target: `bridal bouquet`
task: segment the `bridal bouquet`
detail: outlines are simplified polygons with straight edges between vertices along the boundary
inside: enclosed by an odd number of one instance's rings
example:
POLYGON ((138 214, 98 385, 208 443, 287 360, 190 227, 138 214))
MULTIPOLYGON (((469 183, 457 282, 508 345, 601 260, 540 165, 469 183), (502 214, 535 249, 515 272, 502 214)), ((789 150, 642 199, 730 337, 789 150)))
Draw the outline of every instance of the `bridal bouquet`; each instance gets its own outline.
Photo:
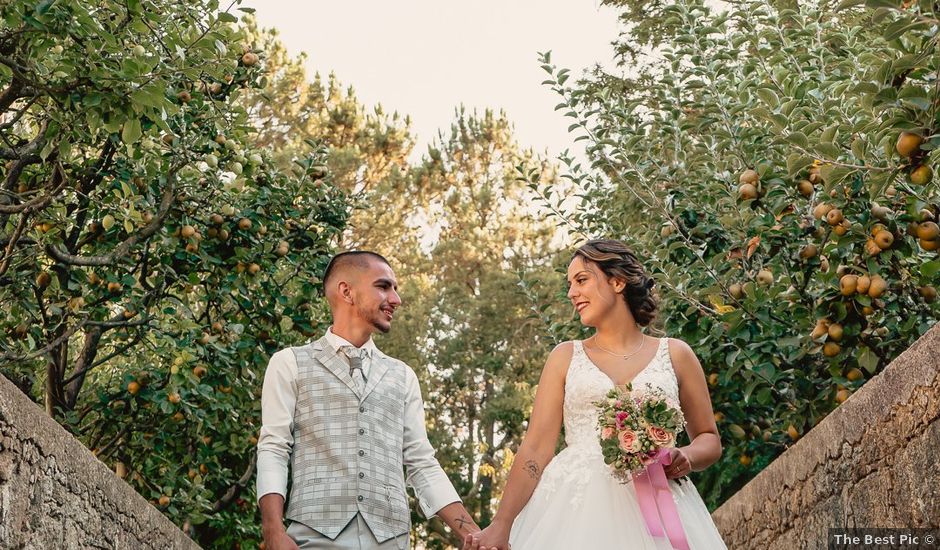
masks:
POLYGON ((605 462, 610 466, 615 477, 624 482, 629 482, 635 473, 643 471, 662 455, 662 451, 675 446, 677 435, 685 426, 684 416, 677 404, 670 403, 662 393, 655 391, 633 392, 631 384, 610 389, 605 399, 595 403, 599 411, 600 441, 605 462))

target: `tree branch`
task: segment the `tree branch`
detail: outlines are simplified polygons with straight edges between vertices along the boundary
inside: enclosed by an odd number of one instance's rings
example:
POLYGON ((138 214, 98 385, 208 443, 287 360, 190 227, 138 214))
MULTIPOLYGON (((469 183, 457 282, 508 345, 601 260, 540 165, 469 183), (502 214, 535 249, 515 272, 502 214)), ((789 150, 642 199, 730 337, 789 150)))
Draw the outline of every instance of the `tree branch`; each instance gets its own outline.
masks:
POLYGON ((20 216, 19 224, 18 222, 13 234, 6 244, 6 249, 3 256, 2 261, 0 261, 0 278, 4 275, 8 269, 13 256, 13 251, 21 236, 29 219, 28 215, 25 213, 20 216))
POLYGON ((56 161, 53 172, 52 189, 48 194, 34 198, 21 204, 13 205, 4 205, 0 204, 0 214, 8 214, 27 213, 31 211, 39 210, 46 207, 67 184, 68 180, 60 163, 56 161))
MULTIPOLYGON (((141 341, 143 334, 141 331, 137 331, 133 339, 106 356, 100 359, 95 360, 86 370, 90 370, 107 362, 115 357, 122 355, 141 341)), ((63 384, 68 384, 84 373, 75 373, 63 382, 63 384)))
POLYGON ((243 474, 235 484, 229 487, 223 496, 212 505, 211 513, 216 513, 222 510, 236 498, 248 483, 254 472, 257 455, 256 451, 253 451, 247 468, 243 474))
POLYGON ((102 461, 109 456, 108 453, 115 447, 113 447, 117 442, 121 440, 129 433, 131 428, 135 423, 128 421, 123 429, 118 434, 115 438, 97 451, 96 456, 102 461))
POLYGON ((104 330, 99 327, 95 327, 85 333, 84 344, 77 360, 73 375, 66 381, 62 382, 65 404, 68 409, 74 408, 79 393, 83 384, 85 376, 97 352, 98 346, 104 330))
POLYGON ((29 353, 24 356, 8 353, 0 356, 0 364, 7 363, 14 360, 19 361, 25 361, 46 354, 66 341, 76 332, 88 323, 89 316, 87 314, 81 321, 77 323, 44 347, 29 353))
MULTIPOLYGON (((28 110, 36 100, 38 96, 32 96, 29 100, 17 113, 12 119, 4 123, 0 124, 0 130, 5 130, 10 128, 14 126, 22 117, 28 110)), ((0 110, 5 110, 8 106, 3 108, 2 104, 3 99, 0 99, 0 107, 2 107, 0 110)))
POLYGON ((23 97, 21 93, 24 87, 22 81, 14 78, 8 87, 0 95, 0 111, 4 111, 10 107, 17 99, 23 97))
MULTIPOLYGON (((64 240, 65 247, 71 251, 80 250, 82 245, 80 238, 87 215, 87 206, 90 201, 90 194, 103 178, 105 169, 110 166, 116 149, 109 138, 102 148, 95 166, 87 172, 85 176, 80 182, 78 191, 79 203, 69 206, 68 215, 76 221, 73 230, 64 240)), ((88 239, 93 238, 95 235, 89 234, 88 239)))
POLYGON ((152 221, 139 231, 131 235, 127 239, 116 246, 109 254, 96 256, 84 256, 71 254, 56 245, 48 245, 45 249, 49 256, 61 263, 78 266, 108 266, 113 264, 119 259, 127 256, 132 247, 156 233, 162 226, 164 219, 175 199, 175 192, 176 172, 179 167, 174 167, 169 173, 167 179, 167 186, 162 197, 157 214, 152 221))

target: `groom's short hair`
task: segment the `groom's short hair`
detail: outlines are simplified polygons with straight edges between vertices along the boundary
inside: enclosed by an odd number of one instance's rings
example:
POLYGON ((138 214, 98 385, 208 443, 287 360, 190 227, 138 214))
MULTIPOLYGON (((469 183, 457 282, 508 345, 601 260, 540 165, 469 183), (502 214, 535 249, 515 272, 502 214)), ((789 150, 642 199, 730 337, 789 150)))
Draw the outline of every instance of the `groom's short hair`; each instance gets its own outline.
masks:
POLYGON ((390 266, 388 260, 379 254, 374 252, 368 251, 355 250, 339 253, 332 257, 324 271, 323 280, 324 291, 328 286, 332 275, 349 267, 354 267, 358 269, 365 269, 369 267, 370 260, 377 260, 385 264, 390 266))

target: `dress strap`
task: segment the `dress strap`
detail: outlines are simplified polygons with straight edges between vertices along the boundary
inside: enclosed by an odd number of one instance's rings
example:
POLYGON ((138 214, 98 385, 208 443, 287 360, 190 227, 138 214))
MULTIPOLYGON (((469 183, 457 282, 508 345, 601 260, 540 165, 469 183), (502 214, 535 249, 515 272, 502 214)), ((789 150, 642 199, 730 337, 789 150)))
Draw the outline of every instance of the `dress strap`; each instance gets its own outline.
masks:
POLYGON ((663 358, 668 358, 668 337, 659 338, 659 342, 657 352, 657 356, 662 359, 663 358))
POLYGON ((661 365, 664 371, 668 372, 670 376, 676 383, 678 388, 678 376, 674 369, 669 352, 668 337, 664 337, 660 339, 659 349, 657 353, 658 361, 661 365))
POLYGON ((586 361, 586 354, 581 340, 574 340, 572 343, 572 355, 566 375, 566 379, 573 371, 583 368, 584 364, 586 361))

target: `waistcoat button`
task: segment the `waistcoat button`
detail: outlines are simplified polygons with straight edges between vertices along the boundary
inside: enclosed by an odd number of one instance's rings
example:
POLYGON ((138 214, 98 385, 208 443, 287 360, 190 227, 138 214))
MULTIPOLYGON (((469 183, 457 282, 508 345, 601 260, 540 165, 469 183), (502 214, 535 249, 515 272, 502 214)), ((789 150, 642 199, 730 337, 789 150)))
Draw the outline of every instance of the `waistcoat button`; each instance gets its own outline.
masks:
POLYGON ((362 501, 364 500, 364 497, 361 495, 360 494, 357 498, 357 500, 361 502, 362 501))

